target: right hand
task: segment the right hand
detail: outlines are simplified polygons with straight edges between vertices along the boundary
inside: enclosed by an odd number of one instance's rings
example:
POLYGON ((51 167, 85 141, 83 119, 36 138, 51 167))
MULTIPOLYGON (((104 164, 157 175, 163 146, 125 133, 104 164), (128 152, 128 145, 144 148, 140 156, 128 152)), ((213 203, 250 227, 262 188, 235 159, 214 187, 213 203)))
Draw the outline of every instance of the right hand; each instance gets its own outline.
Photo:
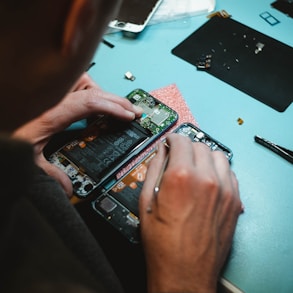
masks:
POLYGON ((216 292, 218 278, 230 248, 238 217, 242 210, 241 202, 239 196, 238 184, 235 174, 231 171, 228 160, 222 152, 218 151, 212 152, 204 143, 192 143, 190 139, 177 134, 170 134, 167 139, 169 146, 169 162, 162 179, 160 189, 157 198, 153 201, 153 192, 156 180, 166 155, 166 150, 165 146, 160 146, 158 153, 150 164, 140 198, 140 214, 142 239, 146 257, 149 292, 186 292, 216 292), (147 209, 151 205, 152 212, 148 214, 147 209))

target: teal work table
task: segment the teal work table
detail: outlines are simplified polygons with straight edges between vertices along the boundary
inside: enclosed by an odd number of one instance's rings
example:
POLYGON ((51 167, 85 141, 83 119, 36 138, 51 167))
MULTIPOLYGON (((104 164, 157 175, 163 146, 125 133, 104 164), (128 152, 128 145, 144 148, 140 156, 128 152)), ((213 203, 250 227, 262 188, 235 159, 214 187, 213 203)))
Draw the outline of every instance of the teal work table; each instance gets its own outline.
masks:
MULTIPOLYGON (((233 152, 232 167, 239 180, 242 201, 246 211, 240 216, 230 257, 223 273, 224 277, 245 292, 258 293, 293 292, 293 165, 270 151, 254 142, 254 135, 259 135, 289 149, 293 149, 293 103, 282 113, 275 110, 208 74, 197 70, 194 66, 171 54, 172 49, 208 20, 204 15, 195 17, 157 24, 148 26, 136 39, 125 38, 121 33, 117 33, 105 35, 105 39, 115 45, 112 49, 104 44, 100 45, 93 60, 97 64, 88 71, 96 82, 105 90, 124 96, 136 87, 151 91, 175 83, 183 96, 201 128, 231 148, 233 152), (128 70, 137 78, 133 81, 125 79, 124 75, 128 70), (241 126, 237 122, 238 117, 245 121, 241 126)), ((218 0, 216 10, 226 10, 236 20, 293 47, 293 19, 270 7, 272 0, 218 0), (266 10, 281 22, 273 27, 259 16, 266 10)))

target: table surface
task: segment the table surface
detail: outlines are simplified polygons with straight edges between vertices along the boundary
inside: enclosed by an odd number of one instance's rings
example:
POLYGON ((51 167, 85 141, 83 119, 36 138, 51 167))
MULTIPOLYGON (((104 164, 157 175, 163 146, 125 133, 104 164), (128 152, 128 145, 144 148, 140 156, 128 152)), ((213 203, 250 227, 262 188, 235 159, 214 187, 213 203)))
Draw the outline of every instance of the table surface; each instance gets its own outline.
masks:
MULTIPOLYGON (((206 15, 192 17, 148 26, 136 39, 125 38, 121 33, 105 34, 105 39, 115 45, 112 49, 104 44, 100 45, 93 59, 96 64, 89 72, 95 81, 105 90, 124 96, 136 87, 151 91, 175 83, 186 101, 201 128, 231 148, 234 154, 232 166, 239 180, 241 196, 246 212, 240 216, 234 239, 231 255, 223 273, 224 277, 245 292, 273 292, 293 292, 293 275, 291 271, 293 264, 293 165, 272 152, 254 142, 254 135, 259 135, 287 148, 293 149, 292 127, 293 123, 293 103, 284 112, 280 113, 231 86, 204 72, 198 71, 194 66, 171 54, 171 50, 193 32, 207 21, 206 15), (125 79, 124 75, 129 70, 137 78, 133 81, 125 79), (237 122, 237 118, 242 118, 244 122, 241 126, 237 122)), ((216 10, 226 10, 236 20, 293 47, 293 19, 271 7, 272 0, 218 0, 216 10), (266 11, 270 13, 281 22, 273 27, 259 16, 266 11)))

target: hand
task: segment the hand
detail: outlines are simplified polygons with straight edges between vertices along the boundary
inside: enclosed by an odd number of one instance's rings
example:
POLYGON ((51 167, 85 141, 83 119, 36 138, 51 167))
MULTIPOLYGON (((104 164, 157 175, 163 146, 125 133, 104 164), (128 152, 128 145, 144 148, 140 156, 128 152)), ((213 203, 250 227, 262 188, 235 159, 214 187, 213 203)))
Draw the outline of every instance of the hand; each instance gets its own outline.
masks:
POLYGON ((44 157, 43 152, 45 146, 53 135, 65 129, 74 122, 94 114, 108 114, 124 120, 132 120, 142 114, 142 109, 136 107, 126 99, 103 91, 101 90, 87 74, 83 75, 74 86, 69 94, 65 96, 61 102, 38 117, 19 128, 13 134, 14 137, 23 139, 31 143, 34 147, 36 163, 50 175, 60 182, 68 196, 71 196, 73 191, 71 182, 66 174, 58 168, 49 163, 44 157))
POLYGON ((187 138, 177 134, 170 134, 167 139, 169 147, 169 161, 161 182, 159 193, 154 200, 153 195, 154 186, 166 155, 166 147, 160 146, 157 156, 151 161, 140 198, 140 214, 142 239, 146 257, 149 292, 179 292, 192 293, 201 292, 205 293, 216 292, 217 282, 220 272, 229 251, 238 217, 242 210, 239 195, 237 179, 231 170, 228 161, 223 153, 219 151, 212 152, 204 143, 193 143, 187 138), (146 212, 151 204, 151 213, 146 212))

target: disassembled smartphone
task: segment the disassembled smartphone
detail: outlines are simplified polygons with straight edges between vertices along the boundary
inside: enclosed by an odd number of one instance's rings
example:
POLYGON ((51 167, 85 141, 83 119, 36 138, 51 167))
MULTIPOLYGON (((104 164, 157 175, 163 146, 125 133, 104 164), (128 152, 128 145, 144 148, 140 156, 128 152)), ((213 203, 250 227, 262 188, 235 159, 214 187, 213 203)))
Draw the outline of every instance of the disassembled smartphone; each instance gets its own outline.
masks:
POLYGON ((158 100, 142 89, 136 89, 126 96, 133 104, 142 107, 143 113, 141 117, 131 122, 125 122, 109 117, 104 116, 99 118, 85 129, 80 136, 65 145, 53 154, 49 156, 48 160, 53 164, 62 169, 72 181, 74 192, 78 197, 85 198, 95 190, 101 187, 109 181, 114 179, 115 173, 174 124, 178 118, 178 114, 172 109, 158 100))
MULTIPOLYGON (((150 162, 156 155, 156 150, 152 150, 146 157, 120 179, 116 182, 114 186, 107 190, 99 197, 92 201, 92 206, 94 210, 116 229, 126 237, 131 243, 138 243, 140 240, 139 227, 140 223, 138 205, 139 198, 145 178, 148 166, 150 162)), ((213 151, 220 150, 224 152, 229 162, 232 158, 232 151, 221 143, 190 123, 183 123, 173 132, 189 137, 194 142, 202 142, 209 146, 213 151)))
POLYGON ((138 33, 142 31, 145 27, 156 10, 159 6, 162 0, 123 0, 120 9, 116 18, 109 23, 109 27, 112 28, 121 30, 133 33, 138 33))

